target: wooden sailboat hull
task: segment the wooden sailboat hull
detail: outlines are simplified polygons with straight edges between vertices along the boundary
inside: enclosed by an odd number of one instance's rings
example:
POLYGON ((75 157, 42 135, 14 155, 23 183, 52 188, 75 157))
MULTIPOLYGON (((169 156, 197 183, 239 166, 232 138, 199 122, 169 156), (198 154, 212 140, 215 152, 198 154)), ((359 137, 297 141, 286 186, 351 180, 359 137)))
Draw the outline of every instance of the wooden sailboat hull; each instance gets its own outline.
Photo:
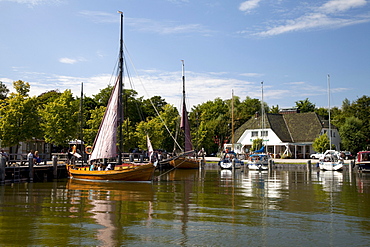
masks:
POLYGON ((97 180, 124 181, 148 181, 152 179, 154 174, 155 166, 151 163, 149 164, 139 165, 135 165, 124 167, 119 166, 114 169, 116 170, 112 170, 102 171, 94 170, 90 171, 88 167, 79 168, 75 168, 71 166, 68 166, 68 172, 70 177, 77 179, 97 180))
POLYGON ((200 167, 201 161, 200 159, 196 159, 187 157, 179 157, 170 161, 170 165, 175 168, 182 169, 197 169, 200 167))

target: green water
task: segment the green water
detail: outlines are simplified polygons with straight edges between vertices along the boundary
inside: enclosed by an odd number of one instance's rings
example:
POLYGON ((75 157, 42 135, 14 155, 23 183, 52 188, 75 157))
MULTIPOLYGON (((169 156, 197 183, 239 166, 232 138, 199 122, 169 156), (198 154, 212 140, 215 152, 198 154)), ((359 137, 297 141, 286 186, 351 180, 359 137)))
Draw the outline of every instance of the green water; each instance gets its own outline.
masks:
POLYGON ((176 170, 165 175, 158 181, 151 183, 98 183, 65 179, 46 183, 26 183, 0 186, 0 246, 370 246, 370 174, 350 174, 346 172, 312 172, 284 170, 275 170, 271 172, 239 171, 233 173, 212 168, 201 170, 176 170))

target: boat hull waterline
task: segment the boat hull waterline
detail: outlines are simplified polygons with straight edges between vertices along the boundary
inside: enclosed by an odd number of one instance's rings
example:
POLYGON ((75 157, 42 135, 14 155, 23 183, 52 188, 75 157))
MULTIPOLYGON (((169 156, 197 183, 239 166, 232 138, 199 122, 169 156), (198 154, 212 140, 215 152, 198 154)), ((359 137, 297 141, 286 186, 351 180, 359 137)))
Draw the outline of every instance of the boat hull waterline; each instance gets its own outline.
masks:
POLYGON ((201 160, 197 159, 195 159, 184 157, 179 157, 175 159, 174 159, 169 162, 171 166, 175 167, 173 168, 184 169, 198 169, 200 166, 201 160))
MULTIPOLYGON (((92 170, 94 171, 89 170, 89 167, 81 168, 74 168, 71 166, 68 167, 68 173, 71 178, 91 180, 99 180, 122 181, 148 181, 152 180, 155 168, 155 165, 151 164, 135 165, 127 167, 124 167, 120 170, 108 170, 104 171, 92 170)), ((121 168, 120 166, 115 168, 121 168)))

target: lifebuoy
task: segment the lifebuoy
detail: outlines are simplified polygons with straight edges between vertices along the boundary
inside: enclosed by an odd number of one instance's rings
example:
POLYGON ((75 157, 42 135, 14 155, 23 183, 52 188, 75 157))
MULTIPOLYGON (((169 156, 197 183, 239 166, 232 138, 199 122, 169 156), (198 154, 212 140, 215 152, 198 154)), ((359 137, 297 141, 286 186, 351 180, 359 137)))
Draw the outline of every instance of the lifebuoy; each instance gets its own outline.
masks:
POLYGON ((92 146, 86 146, 85 151, 86 154, 91 154, 92 150, 92 146))

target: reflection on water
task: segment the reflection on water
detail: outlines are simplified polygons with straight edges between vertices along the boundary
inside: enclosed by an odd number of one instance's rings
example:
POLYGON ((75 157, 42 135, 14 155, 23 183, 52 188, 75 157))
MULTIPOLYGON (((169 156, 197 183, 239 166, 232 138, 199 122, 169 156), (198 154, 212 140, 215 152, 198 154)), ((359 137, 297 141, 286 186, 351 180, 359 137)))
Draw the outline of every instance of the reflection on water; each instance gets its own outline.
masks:
POLYGON ((208 168, 201 170, 174 170, 163 175, 159 180, 152 183, 102 182, 104 183, 73 180, 62 180, 50 183, 19 184, 0 186, 1 217, 0 246, 10 245, 15 241, 20 245, 69 246, 118 246, 122 245, 139 246, 213 246, 231 245, 236 246, 303 246, 365 246, 370 244, 369 232, 370 228, 370 174, 350 174, 346 172, 313 172, 284 170, 262 171, 221 170, 208 168))

